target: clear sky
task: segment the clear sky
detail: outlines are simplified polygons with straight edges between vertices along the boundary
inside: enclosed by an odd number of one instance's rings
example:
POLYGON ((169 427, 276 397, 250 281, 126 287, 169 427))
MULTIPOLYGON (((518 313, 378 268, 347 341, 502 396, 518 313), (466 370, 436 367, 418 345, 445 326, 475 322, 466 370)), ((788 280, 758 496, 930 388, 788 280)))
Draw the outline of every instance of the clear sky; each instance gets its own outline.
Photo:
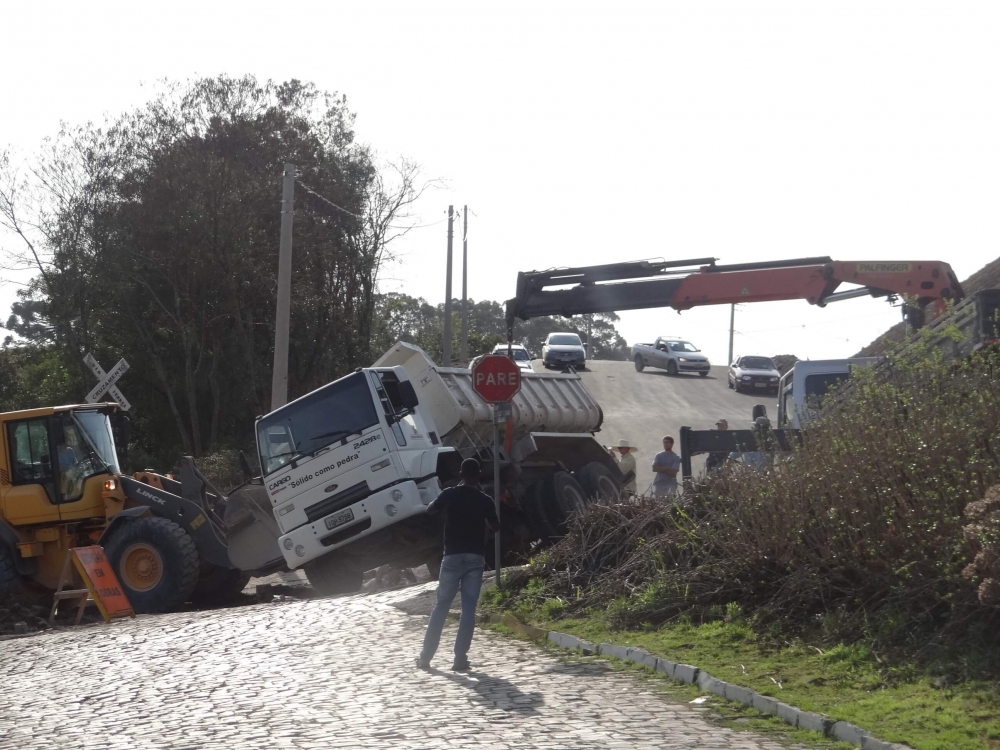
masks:
MULTIPOLYGON (((144 102, 159 79, 223 73, 281 80, 296 77, 345 94, 357 115, 357 135, 387 158, 405 154, 423 165, 424 175, 447 181, 418 205, 421 221, 441 220, 449 203, 470 205, 470 296, 502 300, 513 294, 516 271, 658 257, 677 259, 713 256, 726 263, 826 255, 842 260, 943 259, 963 278, 999 255, 1000 74, 1000 5, 990 2, 512 2, 175 2, 4 2, 0 10, 0 145, 29 155, 61 122, 97 121, 144 102)), ((737 310, 737 353, 791 353, 812 358, 848 356, 899 319, 899 311, 878 300, 851 300, 820 310, 801 302, 744 305, 737 310)), ((677 314, 669 309, 624 313, 620 328, 630 343, 665 334, 688 336, 719 363, 726 358, 729 310, 720 306, 677 314)), ((417 230, 396 246, 399 261, 387 271, 383 287, 440 301, 444 297, 445 225, 417 230)), ((0 291, 3 316, 16 288, 10 278, 0 291)))

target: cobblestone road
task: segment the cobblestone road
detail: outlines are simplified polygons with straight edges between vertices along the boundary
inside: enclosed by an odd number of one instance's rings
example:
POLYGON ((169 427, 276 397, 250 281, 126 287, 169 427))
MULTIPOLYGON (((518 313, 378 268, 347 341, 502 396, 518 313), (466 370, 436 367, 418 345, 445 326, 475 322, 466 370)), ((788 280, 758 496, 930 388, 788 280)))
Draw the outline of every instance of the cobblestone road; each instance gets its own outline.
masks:
MULTIPOLYGON (((419 672, 412 666, 427 618, 407 613, 426 611, 434 584, 392 592, 329 600, 292 600, 221 610, 153 616, 0 642, 0 748, 365 748, 636 748, 728 748, 734 750, 779 750, 776 742, 710 725, 690 706, 669 703, 639 681, 600 662, 568 661, 487 632, 477 631, 471 656, 476 670, 468 676, 445 671, 419 672)), ((449 626, 436 662, 449 667, 453 626, 449 626)))

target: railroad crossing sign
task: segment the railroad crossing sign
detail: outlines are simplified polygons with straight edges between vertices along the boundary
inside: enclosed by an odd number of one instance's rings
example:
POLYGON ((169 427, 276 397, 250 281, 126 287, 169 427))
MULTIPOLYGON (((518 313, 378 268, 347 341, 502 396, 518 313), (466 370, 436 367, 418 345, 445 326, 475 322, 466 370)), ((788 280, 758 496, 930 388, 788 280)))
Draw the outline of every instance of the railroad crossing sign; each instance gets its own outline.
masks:
POLYGON ((129 411, 131 404, 114 384, 129 369, 129 365, 123 357, 107 374, 92 354, 88 353, 83 360, 99 380, 98 385, 85 397, 88 403, 97 403, 105 393, 109 394, 113 400, 117 402, 123 411, 129 411))
POLYGON ((475 366, 472 371, 472 380, 473 390, 488 403, 502 403, 509 402, 519 392, 521 385, 521 379, 520 370, 513 360, 504 355, 498 354, 491 354, 483 357, 475 366))

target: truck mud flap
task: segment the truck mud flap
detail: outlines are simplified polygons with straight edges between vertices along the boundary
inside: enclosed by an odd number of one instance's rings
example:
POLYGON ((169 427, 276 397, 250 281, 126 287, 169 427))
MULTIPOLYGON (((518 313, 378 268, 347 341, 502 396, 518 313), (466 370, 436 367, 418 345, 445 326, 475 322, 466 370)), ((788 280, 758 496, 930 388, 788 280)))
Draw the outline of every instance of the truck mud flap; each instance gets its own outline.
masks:
POLYGON ((248 483, 238 488, 228 495, 224 519, 226 525, 229 543, 228 555, 232 565, 240 569, 250 571, 272 571, 284 568, 286 564, 278 544, 278 539, 281 533, 273 514, 269 497, 263 484, 248 483))
POLYGON ((225 539, 215 527, 203 509, 197 505, 179 496, 126 476, 120 476, 119 480, 127 497, 132 501, 149 508, 155 516, 166 518, 180 525, 191 537, 201 558, 214 565, 225 568, 239 567, 231 563, 225 539))

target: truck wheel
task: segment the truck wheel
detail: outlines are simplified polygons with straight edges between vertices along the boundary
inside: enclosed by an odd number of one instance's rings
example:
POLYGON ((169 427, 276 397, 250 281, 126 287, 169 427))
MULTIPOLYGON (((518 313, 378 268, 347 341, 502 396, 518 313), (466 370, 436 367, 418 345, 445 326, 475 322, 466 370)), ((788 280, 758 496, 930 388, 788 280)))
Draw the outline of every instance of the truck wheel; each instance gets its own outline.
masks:
POLYGON ((538 482, 522 503, 522 509, 527 519, 532 536, 536 539, 540 539, 545 543, 557 535, 556 527, 550 520, 547 505, 549 501, 544 496, 544 488, 545 482, 538 482))
POLYGON ((643 359, 641 355, 635 355, 634 362, 635 368, 637 372, 643 372, 645 365, 643 359))
POLYGON ((192 595, 192 601, 201 604, 208 604, 232 600, 242 592, 251 578, 249 574, 239 570, 222 567, 203 562, 198 577, 198 581, 192 595))
POLYGON ((136 613, 159 613, 178 607, 190 599, 198 582, 199 559, 193 540, 179 525, 167 519, 158 517, 146 517, 129 521, 116 531, 105 546, 105 553, 136 613))
POLYGON ((323 555, 305 566, 305 573, 313 589, 322 596, 328 596, 357 593, 361 588, 363 581, 364 571, 359 569, 343 556, 334 553, 323 555))
POLYGON ((582 467, 578 474, 580 484, 585 491, 588 500, 599 498, 604 501, 613 502, 619 498, 620 489, 610 470, 600 463, 592 462, 582 467))
POLYGON ((678 373, 678 366, 675 360, 669 360, 665 368, 669 376, 676 376, 678 373))
POLYGON ((569 472, 559 471, 539 484, 538 493, 551 523, 561 534, 565 529, 570 515, 584 509, 587 504, 585 491, 569 472))
POLYGON ((17 570, 12 550, 5 542, 0 541, 0 597, 7 595, 19 595, 23 590, 23 579, 17 570))

